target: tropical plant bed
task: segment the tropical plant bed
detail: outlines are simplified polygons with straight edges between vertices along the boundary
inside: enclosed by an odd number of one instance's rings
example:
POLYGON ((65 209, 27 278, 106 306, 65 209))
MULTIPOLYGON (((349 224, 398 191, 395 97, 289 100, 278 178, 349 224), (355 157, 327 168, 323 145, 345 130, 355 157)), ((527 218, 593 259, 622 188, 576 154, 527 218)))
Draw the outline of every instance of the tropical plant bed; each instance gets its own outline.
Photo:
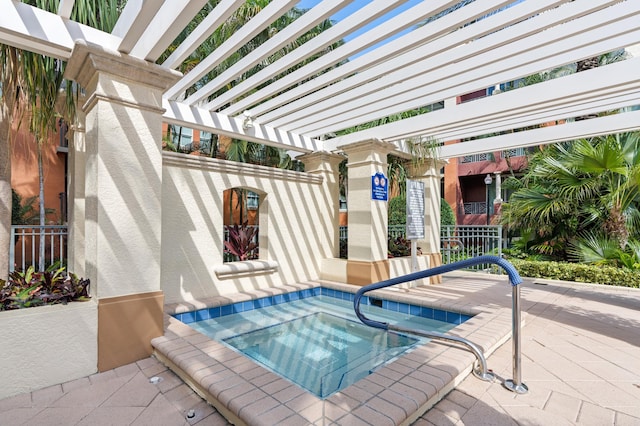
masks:
POLYGON ((522 277, 540 278, 591 283, 638 288, 640 287, 640 271, 633 270, 608 266, 600 266, 565 262, 543 261, 535 261, 516 259, 509 259, 522 277))
POLYGON ((89 289, 90 279, 82 279, 71 273, 65 273, 65 268, 55 264, 43 272, 36 272, 31 265, 25 272, 15 271, 10 274, 7 281, 0 280, 0 311, 12 310, 45 305, 66 304, 72 301, 85 301, 90 300, 89 289))

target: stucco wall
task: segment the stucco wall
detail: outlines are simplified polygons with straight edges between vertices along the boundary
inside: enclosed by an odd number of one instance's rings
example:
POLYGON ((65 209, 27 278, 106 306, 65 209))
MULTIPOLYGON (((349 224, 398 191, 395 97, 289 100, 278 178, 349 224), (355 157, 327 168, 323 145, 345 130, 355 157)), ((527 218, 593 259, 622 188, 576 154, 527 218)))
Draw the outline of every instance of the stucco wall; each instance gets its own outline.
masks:
POLYGON ((92 374, 97 371, 97 306, 94 301, 88 302, 76 302, 66 305, 57 305, 0 312, 0 357, 3 366, 0 375, 0 399, 72 380, 92 374))
MULTIPOLYGON (((11 178, 11 186, 21 195, 23 203, 30 197, 37 196, 39 192, 37 153, 34 138, 28 131, 28 125, 23 125, 18 128, 14 126, 13 132, 11 166, 12 171, 11 178)), ((59 194, 65 192, 65 161, 66 153, 57 151, 59 144, 59 134, 52 134, 48 142, 43 148, 43 162, 45 201, 45 208, 55 211, 47 215, 47 223, 61 224, 62 214, 59 194)), ((37 212, 37 200, 34 205, 37 212)))
POLYGON ((167 303, 192 300, 217 295, 222 295, 246 290, 272 287, 319 278, 322 258, 332 257, 334 223, 338 217, 338 206, 331 206, 333 197, 324 193, 322 178, 315 175, 202 157, 170 153, 163 153, 162 213, 162 288, 167 303), (244 187, 260 194, 259 220, 260 232, 260 260, 276 261, 278 265, 276 272, 254 273, 243 276, 234 275, 221 278, 216 275, 215 268, 223 265, 223 191, 235 187, 244 187))

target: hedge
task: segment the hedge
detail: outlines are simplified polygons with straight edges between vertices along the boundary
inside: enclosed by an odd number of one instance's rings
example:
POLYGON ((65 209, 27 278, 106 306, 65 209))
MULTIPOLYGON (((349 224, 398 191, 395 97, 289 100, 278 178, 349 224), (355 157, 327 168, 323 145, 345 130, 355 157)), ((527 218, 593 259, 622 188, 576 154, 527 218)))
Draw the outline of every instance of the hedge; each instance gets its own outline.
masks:
POLYGON ((522 277, 553 279, 568 281, 573 281, 589 283, 596 283, 608 285, 640 288, 640 271, 633 270, 608 266, 601 266, 573 263, 566 263, 546 261, 533 261, 517 259, 507 259, 512 263, 522 277))

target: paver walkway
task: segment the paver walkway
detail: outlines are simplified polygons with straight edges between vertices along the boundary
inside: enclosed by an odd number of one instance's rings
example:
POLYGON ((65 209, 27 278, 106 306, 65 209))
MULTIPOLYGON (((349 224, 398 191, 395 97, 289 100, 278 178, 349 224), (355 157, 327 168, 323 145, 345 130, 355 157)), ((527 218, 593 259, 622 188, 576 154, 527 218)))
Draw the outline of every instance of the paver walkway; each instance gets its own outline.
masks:
MULTIPOLYGON (((526 395, 517 395, 493 384, 485 383, 469 375, 458 387, 413 425, 595 425, 640 425, 640 290, 625 288, 527 279, 521 288, 522 309, 528 313, 522 333, 522 379, 529 389, 526 395)), ((500 291, 486 279, 469 280, 469 274, 458 273, 455 279, 451 273, 446 281, 447 296, 469 300, 481 297, 484 303, 497 303, 509 307, 511 290, 500 291)), ((512 378, 512 345, 510 340, 488 358, 488 366, 503 378, 512 378)))
POLYGON ((45 426, 56 425, 117 426, 126 425, 153 426, 228 425, 227 421, 196 394, 175 375, 154 358, 148 358, 119 368, 73 381, 5 399, 0 401, 0 425, 7 426, 12 425, 45 426))
MULTIPOLYGON (((521 287, 523 311, 528 313, 522 335, 523 381, 529 388, 529 394, 517 395, 502 388, 499 383, 487 383, 470 376, 413 425, 640 425, 640 290, 538 280, 527 280, 521 287)), ((0 400, 0 425, 227 425, 226 420, 196 395, 172 373, 152 357, 120 368, 30 393, 0 400), (151 377, 159 377, 159 383, 150 383, 151 377)), ((511 306, 511 288, 504 279, 480 274, 455 273, 447 275, 442 285, 412 289, 420 297, 466 304, 511 306)), ((501 378, 512 378, 512 346, 510 340, 488 358, 488 366, 501 378)))

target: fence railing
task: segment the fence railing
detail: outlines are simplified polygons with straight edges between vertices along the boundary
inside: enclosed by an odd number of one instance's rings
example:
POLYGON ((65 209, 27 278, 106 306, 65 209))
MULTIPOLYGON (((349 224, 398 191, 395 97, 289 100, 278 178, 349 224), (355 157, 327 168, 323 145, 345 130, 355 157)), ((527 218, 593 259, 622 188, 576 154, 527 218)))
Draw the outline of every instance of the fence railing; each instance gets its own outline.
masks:
MULTIPOLYGON (((37 271, 39 263, 39 246, 41 237, 45 242, 45 254, 44 263, 46 267, 58 261, 64 266, 67 262, 67 241, 68 231, 66 225, 49 225, 44 227, 28 225, 11 225, 11 241, 9 255, 9 271, 19 270, 23 271, 32 265, 37 271)), ((441 247, 442 261, 446 264, 472 257, 488 254, 502 256, 502 227, 494 225, 487 226, 481 225, 470 225, 468 226, 443 226, 441 230, 441 247)), ((402 225, 391 225, 388 232, 390 238, 404 237, 406 233, 406 227, 402 225)), ((339 233, 341 246, 347 244, 348 232, 348 226, 340 226, 339 233)), ((224 261, 233 261, 233 257, 225 252, 224 261)), ((228 242, 228 232, 225 228, 224 239, 228 242)), ((253 242, 258 243, 258 234, 253 242)))
MULTIPOLYGON (((444 264, 452 263, 457 261, 488 254, 495 255, 501 257, 502 253, 502 226, 496 225, 467 225, 465 226, 442 226, 440 235, 442 260, 444 264)), ((388 229, 388 234, 389 238, 405 237, 406 233, 406 229, 405 225, 391 225, 388 229)), ((348 226, 341 226, 339 234, 341 247, 347 245, 348 231, 348 226)), ((482 265, 475 265, 472 269, 483 270, 482 265)))
POLYGON ((40 257, 40 242, 44 240, 45 248, 44 257, 43 261, 45 268, 54 263, 59 261, 62 266, 66 266, 67 260, 67 241, 68 231, 66 225, 48 225, 44 226, 26 225, 11 225, 11 239, 9 253, 9 272, 16 270, 24 271, 30 266, 39 271, 40 257))
MULTIPOLYGON (((494 255, 500 257, 502 256, 502 226, 496 225, 458 225, 454 226, 441 226, 441 252, 443 264, 451 263, 466 259, 483 255, 494 255)), ((479 270, 483 269, 483 265, 476 265, 472 268, 479 270)))

